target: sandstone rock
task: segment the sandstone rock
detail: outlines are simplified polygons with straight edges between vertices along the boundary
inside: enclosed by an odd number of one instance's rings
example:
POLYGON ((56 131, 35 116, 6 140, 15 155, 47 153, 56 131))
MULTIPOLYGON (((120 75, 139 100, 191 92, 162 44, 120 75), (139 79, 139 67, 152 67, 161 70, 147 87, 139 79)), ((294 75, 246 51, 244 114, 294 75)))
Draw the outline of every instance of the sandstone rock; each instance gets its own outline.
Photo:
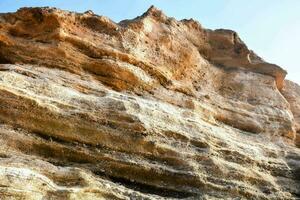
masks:
POLYGON ((286 79, 285 83, 283 91, 282 91, 285 98, 286 98, 290 105, 290 108, 294 116, 295 121, 296 135, 296 141, 295 141, 298 146, 300 146, 300 86, 297 84, 287 80, 286 79))
POLYGON ((0 196, 4 199, 124 199, 232 199, 236 198, 251 199, 296 199, 300 194, 300 150, 295 144, 299 144, 299 86, 284 79, 286 72, 278 66, 266 62, 248 49, 235 32, 228 30, 208 30, 192 19, 179 21, 168 17, 152 6, 147 12, 137 18, 116 23, 105 17, 97 15, 89 11, 82 14, 59 10, 54 8, 23 8, 14 13, 0 14, 0 196))

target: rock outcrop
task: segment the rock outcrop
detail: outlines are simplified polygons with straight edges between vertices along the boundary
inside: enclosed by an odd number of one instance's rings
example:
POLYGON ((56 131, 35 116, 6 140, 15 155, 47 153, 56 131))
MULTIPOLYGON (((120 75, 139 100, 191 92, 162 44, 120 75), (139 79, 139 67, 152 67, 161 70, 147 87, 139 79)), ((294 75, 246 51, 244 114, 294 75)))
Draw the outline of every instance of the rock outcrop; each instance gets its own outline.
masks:
POLYGON ((295 141, 297 146, 300 147, 300 86, 290 81, 287 80, 283 83, 285 83, 282 93, 288 102, 289 102, 291 111, 292 111, 295 120, 296 134, 296 139, 295 141))
POLYGON ((82 14, 51 8, 23 8, 14 13, 0 14, 0 199, 196 199, 296 199, 300 197, 300 108, 300 86, 284 79, 287 72, 276 65, 268 63, 247 48, 235 32, 228 30, 208 30, 192 19, 178 21, 165 15, 152 6, 147 12, 137 18, 116 23, 106 17, 95 15, 91 10, 82 14))

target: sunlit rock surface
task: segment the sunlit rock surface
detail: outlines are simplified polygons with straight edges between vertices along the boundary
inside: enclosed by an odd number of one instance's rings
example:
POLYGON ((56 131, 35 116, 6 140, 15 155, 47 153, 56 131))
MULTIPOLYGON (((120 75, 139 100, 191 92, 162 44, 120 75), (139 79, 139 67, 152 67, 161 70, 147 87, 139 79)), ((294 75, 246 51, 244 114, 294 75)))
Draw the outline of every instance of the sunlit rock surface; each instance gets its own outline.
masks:
POLYGON ((195 199, 298 199, 300 195, 300 85, 284 80, 286 72, 278 66, 266 62, 247 47, 233 30, 207 30, 194 20, 174 20, 152 6, 147 12, 137 18, 116 23, 105 17, 96 15, 89 11, 82 14, 50 8, 23 8, 14 13, 0 14, 0 199, 195 199))

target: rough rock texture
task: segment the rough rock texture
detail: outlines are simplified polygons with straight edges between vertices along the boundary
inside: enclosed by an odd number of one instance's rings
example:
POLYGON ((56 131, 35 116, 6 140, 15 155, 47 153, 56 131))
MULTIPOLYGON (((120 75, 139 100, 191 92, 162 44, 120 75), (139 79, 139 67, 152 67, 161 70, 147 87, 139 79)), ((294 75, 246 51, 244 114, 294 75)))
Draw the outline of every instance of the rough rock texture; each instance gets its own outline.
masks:
POLYGON ((147 12, 137 18, 116 23, 105 17, 96 15, 91 11, 81 14, 50 8, 23 8, 14 13, 0 14, 0 199, 185 199, 300 199, 300 150, 295 144, 299 146, 300 112, 300 86, 284 79, 286 72, 278 66, 266 62, 249 50, 234 31, 226 30, 207 30, 194 20, 175 21, 152 6, 147 12))
POLYGON ((290 105, 290 108, 294 116, 295 121, 296 133, 296 139, 295 141, 297 146, 300 147, 300 86, 295 83, 292 82, 287 80, 287 81, 284 82, 285 85, 282 92, 285 98, 286 98, 290 105))

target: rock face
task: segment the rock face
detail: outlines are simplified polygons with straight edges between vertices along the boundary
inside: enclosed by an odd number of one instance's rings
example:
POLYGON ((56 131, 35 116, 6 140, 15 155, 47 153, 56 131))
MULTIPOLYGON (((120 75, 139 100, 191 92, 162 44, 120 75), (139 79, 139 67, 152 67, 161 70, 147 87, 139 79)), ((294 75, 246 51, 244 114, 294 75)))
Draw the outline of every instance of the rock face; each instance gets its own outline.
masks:
POLYGON ((283 82, 285 83, 282 93, 289 103, 290 104, 290 108, 294 116, 295 121, 296 133, 296 139, 295 141, 297 146, 300 147, 300 86, 295 83, 292 82, 287 80, 287 81, 283 82))
POLYGON ((14 13, 0 14, 0 199, 183 199, 300 199, 300 103, 300 86, 284 79, 286 72, 278 66, 266 62, 247 48, 235 32, 228 30, 207 30, 194 20, 176 20, 167 16, 152 6, 147 12, 137 18, 116 23, 105 17, 96 15, 89 11, 82 14, 50 8, 23 8, 14 13))

